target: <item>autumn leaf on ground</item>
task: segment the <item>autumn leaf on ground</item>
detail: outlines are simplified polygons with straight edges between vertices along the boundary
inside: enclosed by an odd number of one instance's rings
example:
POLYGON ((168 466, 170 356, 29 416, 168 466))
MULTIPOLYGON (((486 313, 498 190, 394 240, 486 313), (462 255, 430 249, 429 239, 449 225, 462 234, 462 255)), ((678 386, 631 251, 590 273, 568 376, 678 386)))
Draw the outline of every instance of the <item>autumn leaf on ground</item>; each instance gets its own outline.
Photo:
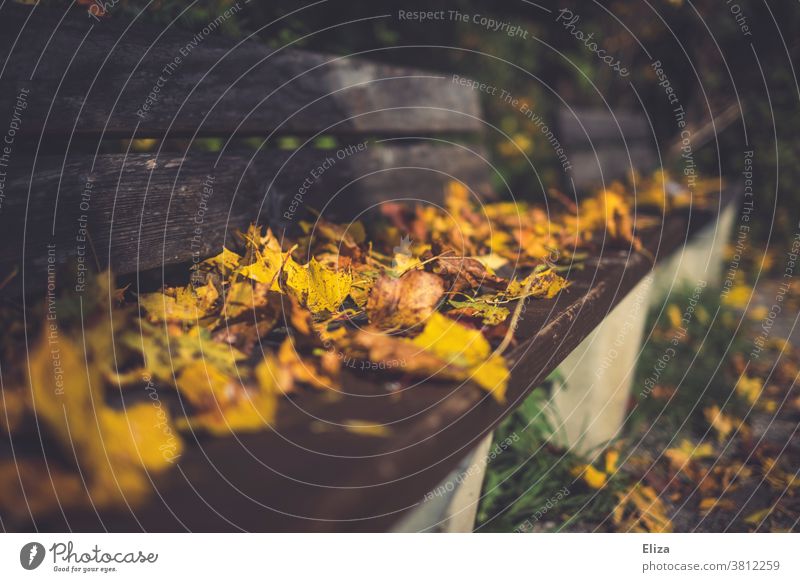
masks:
POLYGON ((710 443, 706 443, 695 445, 688 439, 683 439, 679 447, 667 449, 664 454, 669 460, 672 469, 676 471, 685 471, 688 476, 687 467, 690 462, 696 459, 703 459, 714 455, 714 448, 710 443))
POLYGON ((366 310, 371 323, 383 329, 408 329, 423 322, 433 314, 439 301, 444 293, 444 285, 441 278, 433 274, 422 271, 410 271, 398 279, 385 275, 378 279, 373 286, 366 305, 366 310))
POLYGON ((744 522, 750 525, 757 526, 761 524, 771 513, 774 507, 768 507, 750 514, 744 518, 744 522))
POLYGON ((760 379, 743 374, 740 377, 735 387, 737 394, 746 399, 749 404, 753 405, 758 399, 761 393, 763 384, 760 379))
POLYGON ((704 409, 703 412, 706 419, 709 423, 717 432, 719 442, 723 442, 733 430, 739 426, 740 422, 728 415, 722 413, 718 405, 714 405, 704 409))
POLYGON ((607 474, 597 469, 590 464, 583 464, 575 467, 571 470, 571 474, 575 477, 582 478, 585 483, 592 489, 600 489, 606 484, 607 478, 607 474))
POLYGON ((616 525, 619 532, 637 532, 668 533, 673 531, 673 525, 666 513, 666 508, 656 492, 652 487, 636 483, 628 491, 617 494, 619 501, 612 513, 612 522, 616 525))
POLYGON ((722 295, 722 304, 726 306, 738 309, 744 309, 753 296, 753 288, 748 285, 740 283, 732 287, 727 294, 722 295))

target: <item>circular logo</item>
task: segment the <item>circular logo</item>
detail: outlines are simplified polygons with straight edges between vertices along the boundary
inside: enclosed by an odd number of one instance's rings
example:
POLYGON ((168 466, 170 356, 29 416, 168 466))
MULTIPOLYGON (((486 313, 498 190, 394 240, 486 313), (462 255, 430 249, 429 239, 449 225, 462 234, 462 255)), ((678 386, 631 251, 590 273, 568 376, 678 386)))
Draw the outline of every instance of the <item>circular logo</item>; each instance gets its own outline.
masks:
POLYGON ((41 565, 45 557, 45 549, 43 545, 37 542, 30 542, 23 546, 20 552, 20 562, 23 568, 27 570, 32 570, 41 565))

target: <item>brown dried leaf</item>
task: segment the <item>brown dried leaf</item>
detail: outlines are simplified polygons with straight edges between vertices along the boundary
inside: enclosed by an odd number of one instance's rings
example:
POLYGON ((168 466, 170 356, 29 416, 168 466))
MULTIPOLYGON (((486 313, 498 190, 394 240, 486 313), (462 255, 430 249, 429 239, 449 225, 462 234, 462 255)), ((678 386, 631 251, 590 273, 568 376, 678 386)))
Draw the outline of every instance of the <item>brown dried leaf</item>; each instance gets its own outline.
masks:
POLYGON ((444 284, 439 276, 422 271, 410 271, 398 279, 385 275, 379 278, 372 287, 366 307, 370 322, 382 329, 407 329, 419 324, 431 316, 444 292, 444 284))

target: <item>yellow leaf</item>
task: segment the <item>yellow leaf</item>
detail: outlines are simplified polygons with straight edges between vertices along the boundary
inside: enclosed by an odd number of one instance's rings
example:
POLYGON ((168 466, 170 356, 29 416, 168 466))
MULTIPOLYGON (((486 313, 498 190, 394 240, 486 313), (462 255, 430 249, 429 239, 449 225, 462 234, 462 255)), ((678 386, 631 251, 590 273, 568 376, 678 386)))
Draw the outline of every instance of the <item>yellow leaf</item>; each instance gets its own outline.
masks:
POLYGON ((666 312, 672 328, 675 329, 680 329, 681 327, 682 314, 680 308, 674 304, 670 304, 667 308, 666 312))
POLYGON ((182 446, 180 440, 172 430, 168 413, 158 402, 137 404, 125 412, 112 409, 105 402, 101 369, 92 360, 92 354, 85 354, 65 333, 58 335, 56 361, 53 348, 44 336, 38 348, 31 354, 29 378, 33 397, 33 406, 39 421, 60 442, 66 456, 76 459, 93 501, 98 507, 126 501, 135 502, 140 500, 151 490, 147 471, 162 471, 179 456, 182 446))
POLYGON ((745 284, 737 284, 731 288, 727 294, 722 297, 722 304, 737 309, 744 309, 749 301, 753 294, 753 288, 745 284))
POLYGON ((665 506, 653 488, 636 483, 627 491, 618 494, 619 502, 612 513, 614 523, 618 526, 617 531, 668 533, 673 530, 672 521, 667 517, 665 506))
POLYGON ((757 511, 751 514, 744 518, 745 523, 755 526, 759 524, 770 515, 772 511, 772 506, 764 509, 757 511))
POLYGON ((182 430, 202 430, 216 436, 222 436, 235 432, 256 432, 270 427, 274 422, 277 405, 277 395, 259 389, 255 391, 245 390, 237 391, 235 399, 223 408, 215 407, 187 418, 176 420, 176 425, 182 430))
POLYGON ((683 469, 687 463, 694 459, 699 459, 713 456, 714 452, 713 446, 709 443, 695 445, 687 439, 683 439, 679 447, 667 449, 664 454, 668 458, 673 469, 683 469))
POLYGON ((193 406, 203 409, 226 405, 234 399, 236 390, 232 379, 218 370, 213 364, 202 360, 196 360, 182 370, 177 379, 177 386, 181 393, 193 406))
POLYGON ((287 274, 286 284, 298 300, 302 303, 313 313, 326 312, 333 312, 337 310, 348 296, 352 285, 352 274, 348 272, 330 270, 313 258, 303 269, 290 270, 287 274))
POLYGON ((605 472, 609 474, 614 473, 617 469, 617 465, 619 457, 619 452, 613 449, 607 451, 605 458, 605 472))
POLYGON ((704 416, 711 426, 717 431, 718 439, 721 443, 732 432, 738 423, 731 417, 721 412, 719 406, 714 405, 704 409, 704 416))
POLYGON ((435 355, 450 364, 468 371, 476 382, 495 397, 500 402, 504 402, 509 373, 504 358, 499 355, 492 354, 490 345, 480 331, 468 328, 439 313, 434 313, 428 320, 422 333, 413 340, 414 344, 435 355))
POLYGON ((600 489, 606 484, 607 478, 607 474, 595 468, 590 464, 583 464, 585 465, 580 465, 572 469, 572 474, 575 476, 581 476, 585 483, 590 487, 594 489, 600 489))
POLYGON ((513 280, 509 283, 508 288, 506 292, 508 299, 518 299, 524 296, 537 298, 539 297, 552 298, 568 285, 566 280, 557 274, 551 269, 543 269, 545 270, 533 273, 521 281, 513 280), (525 288, 530 285, 529 291, 525 294, 525 288))
POLYGON ((751 405, 755 403, 761 393, 763 384, 760 379, 747 376, 748 375, 743 374, 738 381, 735 388, 737 393, 748 401, 751 405))
POLYGON ((471 257, 483 264, 492 275, 495 270, 499 269, 508 264, 508 259, 492 252, 491 254, 471 257))
POLYGON ((150 321, 191 322, 195 322, 209 315, 212 307, 218 298, 218 294, 211 283, 199 288, 199 293, 193 292, 191 287, 169 289, 162 293, 144 293, 139 296, 139 305, 148 313, 150 321))

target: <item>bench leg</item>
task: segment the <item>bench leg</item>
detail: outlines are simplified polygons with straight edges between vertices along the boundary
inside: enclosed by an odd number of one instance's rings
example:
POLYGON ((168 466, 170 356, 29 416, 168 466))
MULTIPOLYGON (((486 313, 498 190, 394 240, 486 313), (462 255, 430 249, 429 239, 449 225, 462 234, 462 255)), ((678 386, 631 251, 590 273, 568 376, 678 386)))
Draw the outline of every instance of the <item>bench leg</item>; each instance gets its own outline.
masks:
POLYGON ((615 437, 623 421, 633 379, 633 373, 641 344, 649 304, 653 278, 651 274, 641 281, 559 366, 563 380, 557 383, 548 404, 547 413, 555 431, 554 440, 564 446, 568 446, 582 453, 589 453, 615 437))
POLYGON ((641 281, 588 337, 558 367, 564 379, 553 391, 547 412, 556 432, 555 441, 582 453, 589 453, 601 447, 617 435, 624 420, 642 340, 647 313, 650 306, 659 306, 672 291, 696 286, 703 281, 710 287, 721 283, 725 247, 732 231, 737 209, 735 204, 728 204, 716 221, 695 234, 681 250, 659 264, 651 275, 641 281))
POLYGON ((393 527, 393 532, 472 532, 478 507, 493 434, 488 434, 478 445, 440 484, 427 494, 418 507, 412 511, 393 527))

